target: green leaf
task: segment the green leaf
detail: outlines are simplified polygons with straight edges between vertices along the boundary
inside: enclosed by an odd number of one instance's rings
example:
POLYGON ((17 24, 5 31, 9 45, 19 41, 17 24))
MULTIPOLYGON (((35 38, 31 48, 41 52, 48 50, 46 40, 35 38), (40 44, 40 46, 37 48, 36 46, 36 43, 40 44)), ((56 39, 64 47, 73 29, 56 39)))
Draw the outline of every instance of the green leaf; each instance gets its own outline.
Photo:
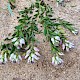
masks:
POLYGON ((45 12, 45 7, 44 6, 40 6, 41 8, 42 13, 45 12))
POLYGON ((1 51, 5 49, 6 47, 6 45, 4 44, 2 45, 1 46, 1 51))
POLYGON ((20 25, 19 25, 14 28, 18 30, 19 30, 23 27, 20 25))
POLYGON ((35 31, 38 31, 38 27, 36 25, 34 28, 35 31))
POLYGON ((39 3, 37 1, 35 4, 36 9, 37 8, 39 8, 39 3))
POLYGON ((9 0, 7 1, 15 3, 16 0, 9 0))
POLYGON ((19 11, 19 14, 24 14, 26 12, 24 11, 19 11))
POLYGON ((15 51, 16 47, 14 46, 13 46, 10 53, 11 54, 15 51))
POLYGON ((47 34, 47 30, 48 29, 44 28, 44 33, 45 37, 47 34))
POLYGON ((35 16, 34 14, 35 18, 40 14, 35 14, 35 16))
POLYGON ((23 32, 21 30, 19 33, 19 37, 24 38, 23 32))

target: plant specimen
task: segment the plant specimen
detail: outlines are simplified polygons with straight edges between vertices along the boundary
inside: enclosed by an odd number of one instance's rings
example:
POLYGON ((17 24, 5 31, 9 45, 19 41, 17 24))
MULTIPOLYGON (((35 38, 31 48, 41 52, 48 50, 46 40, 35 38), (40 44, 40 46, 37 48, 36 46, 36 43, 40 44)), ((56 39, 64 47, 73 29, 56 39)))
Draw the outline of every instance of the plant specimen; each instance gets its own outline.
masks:
POLYGON ((73 29, 72 24, 59 18, 54 18, 53 11, 51 7, 49 5, 45 4, 44 0, 35 0, 37 1, 33 4, 32 2, 32 4, 29 8, 25 8, 25 9, 19 12, 20 16, 19 18, 18 16, 18 19, 19 25, 15 27, 15 30, 11 38, 9 37, 7 37, 4 41, 4 42, 8 41, 8 43, 1 43, 1 48, 0 63, 6 63, 9 59, 12 62, 18 62, 24 58, 25 60, 26 58, 28 63, 33 63, 38 60, 39 60, 41 55, 39 54, 40 52, 38 48, 35 44, 36 41, 37 43, 37 39, 35 37, 36 34, 44 33, 43 34, 46 38, 46 39, 49 43, 51 48, 51 52, 53 57, 52 58, 52 64, 56 66, 57 65, 62 64, 63 62, 62 58, 59 57, 63 55, 64 55, 64 51, 68 51, 67 52, 72 48, 74 48, 74 44, 67 40, 67 36, 66 38, 64 28, 67 29, 75 35, 79 34, 78 33, 78 32, 74 27, 73 29), (38 24, 41 24, 43 29, 42 31, 38 29, 38 24))

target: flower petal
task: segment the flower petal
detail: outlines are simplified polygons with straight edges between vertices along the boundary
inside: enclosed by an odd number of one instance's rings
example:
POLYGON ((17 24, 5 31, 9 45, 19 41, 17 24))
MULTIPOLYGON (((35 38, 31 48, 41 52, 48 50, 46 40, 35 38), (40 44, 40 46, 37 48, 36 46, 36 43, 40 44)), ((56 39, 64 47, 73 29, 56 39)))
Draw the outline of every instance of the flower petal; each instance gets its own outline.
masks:
POLYGON ((26 53, 25 59, 30 55, 31 51, 30 48, 26 53))
POLYGON ((66 44, 62 44, 62 49, 64 50, 66 46, 64 45, 66 44))
POLYGON ((25 44, 25 41, 22 37, 20 40, 20 44, 25 44))
POLYGON ((37 52, 39 52, 39 49, 36 47, 34 47, 34 50, 37 52))
POLYGON ((16 45, 16 48, 19 44, 19 42, 17 40, 14 44, 15 47, 16 45))
POLYGON ((37 52, 34 53, 38 56, 42 56, 37 52))
POLYGON ((54 38, 51 38, 52 43, 54 44, 55 42, 54 38))
POLYGON ((60 41, 60 37, 59 36, 55 36, 55 39, 59 41, 60 41))
POLYGON ((14 42, 18 39, 16 38, 14 38, 13 37, 12 42, 14 42))
POLYGON ((31 57, 37 60, 39 60, 39 56, 38 58, 35 54, 31 54, 31 57))

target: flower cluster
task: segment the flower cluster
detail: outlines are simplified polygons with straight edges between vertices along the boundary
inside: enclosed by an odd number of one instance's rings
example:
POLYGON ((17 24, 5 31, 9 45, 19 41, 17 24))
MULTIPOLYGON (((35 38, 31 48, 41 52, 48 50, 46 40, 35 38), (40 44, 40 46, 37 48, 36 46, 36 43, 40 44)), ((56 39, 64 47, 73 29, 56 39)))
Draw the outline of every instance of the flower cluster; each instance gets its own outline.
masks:
POLYGON ((51 40, 53 44, 53 45, 58 46, 59 46, 59 44, 61 40, 59 36, 55 36, 51 38, 51 40))
POLYGON ((17 47, 17 49, 23 48, 22 47, 24 44, 25 46, 25 42, 24 38, 19 39, 17 38, 13 38, 12 41, 13 42, 15 47, 17 47))
POLYGON ((69 41, 65 39, 64 41, 59 37, 61 36, 55 36, 51 38, 51 43, 53 46, 52 47, 53 49, 52 50, 54 54, 54 56, 52 58, 52 65, 56 65, 55 66, 63 63, 63 61, 59 56, 65 55, 64 54, 64 53, 60 51, 58 47, 62 48, 62 51, 64 51, 64 50, 68 52, 70 51, 70 49, 74 48, 74 44, 69 41))
POLYGON ((52 65, 56 65, 55 66, 59 65, 63 63, 63 61, 59 56, 55 56, 55 58, 53 55, 52 60, 52 65))
POLYGON ((68 53, 70 49, 73 48, 74 48, 74 44, 69 41, 65 40, 65 43, 62 44, 62 49, 67 51, 68 53))
POLYGON ((78 34, 78 30, 74 29, 76 30, 72 30, 72 32, 75 36, 76 35, 78 34))
POLYGON ((26 52, 25 59, 29 58, 28 59, 28 61, 26 62, 30 63, 34 63, 36 61, 34 60, 39 60, 39 55, 40 57, 39 51, 40 50, 36 47, 32 48, 31 50, 31 48, 26 52))
POLYGON ((21 55, 19 55, 12 53, 10 56, 10 61, 13 63, 17 63, 15 62, 19 63, 20 59, 21 61, 22 59, 21 55))

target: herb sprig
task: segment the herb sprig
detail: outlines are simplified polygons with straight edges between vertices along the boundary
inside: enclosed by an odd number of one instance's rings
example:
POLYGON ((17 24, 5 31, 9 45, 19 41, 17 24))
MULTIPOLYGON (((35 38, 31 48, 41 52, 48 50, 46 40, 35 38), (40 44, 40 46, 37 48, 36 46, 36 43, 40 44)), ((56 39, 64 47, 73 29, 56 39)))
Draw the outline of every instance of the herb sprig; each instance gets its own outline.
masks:
POLYGON ((46 39, 50 44, 51 48, 51 52, 53 56, 52 59, 52 64, 54 65, 58 65, 63 63, 63 60, 59 57, 62 55, 64 55, 63 51, 68 51, 72 48, 74 48, 74 44, 67 40, 63 27, 66 29, 67 29, 71 32, 76 35, 78 34, 78 31, 74 28, 71 26, 73 25, 68 22, 58 18, 54 18, 53 14, 53 10, 52 9, 49 5, 45 4, 43 0, 36 0, 35 4, 32 4, 29 8, 25 8, 25 9, 19 12, 20 16, 19 18, 18 16, 18 19, 19 25, 15 27, 15 30, 12 36, 12 38, 6 38, 5 41, 9 40, 8 41, 10 42, 7 44, 1 44, 1 50, 0 61, 1 63, 5 63, 9 60, 8 59, 12 62, 18 62, 23 59, 21 58, 28 59, 28 62, 33 63, 36 61, 34 60, 39 60, 39 58, 41 55, 39 53, 39 49, 36 47, 35 42, 38 40, 35 37, 36 34, 40 34, 41 32, 38 27, 38 23, 42 25, 43 29, 42 31, 44 36, 46 37, 46 39))

